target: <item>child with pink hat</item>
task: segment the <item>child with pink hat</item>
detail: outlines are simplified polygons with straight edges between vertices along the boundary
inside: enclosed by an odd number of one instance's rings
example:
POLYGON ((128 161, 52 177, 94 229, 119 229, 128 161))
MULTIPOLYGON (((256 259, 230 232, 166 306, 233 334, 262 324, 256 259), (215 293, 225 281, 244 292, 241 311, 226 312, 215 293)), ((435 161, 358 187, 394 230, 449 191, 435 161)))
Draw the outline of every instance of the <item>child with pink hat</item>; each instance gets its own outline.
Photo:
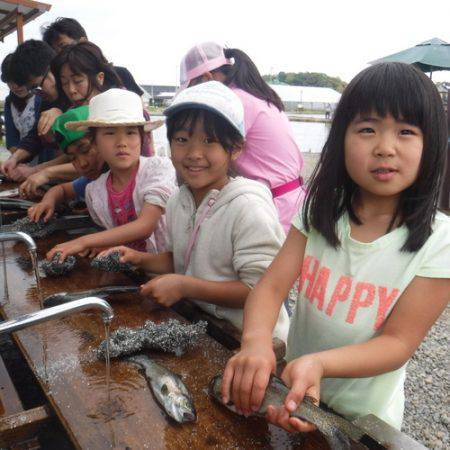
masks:
POLYGON ((230 87, 242 101, 244 108, 246 139, 244 150, 233 163, 233 169, 238 174, 263 183, 270 188, 275 205, 278 211, 279 218, 286 232, 290 229, 291 219, 302 203, 305 195, 301 174, 303 163, 300 151, 296 143, 291 125, 285 113, 282 101, 273 89, 264 81, 252 60, 242 50, 225 48, 215 42, 205 42, 191 48, 183 58, 180 67, 180 79, 181 89, 203 82, 213 80, 219 81, 230 87))

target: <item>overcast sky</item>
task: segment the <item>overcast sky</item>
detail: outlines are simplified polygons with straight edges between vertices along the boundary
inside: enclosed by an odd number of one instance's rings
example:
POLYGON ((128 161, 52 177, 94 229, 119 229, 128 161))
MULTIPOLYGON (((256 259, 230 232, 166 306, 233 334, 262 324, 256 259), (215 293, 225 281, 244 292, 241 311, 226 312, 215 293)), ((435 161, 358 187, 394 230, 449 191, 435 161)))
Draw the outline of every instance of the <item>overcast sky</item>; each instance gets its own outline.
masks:
MULTIPOLYGON (((139 84, 176 84, 178 80, 179 62, 184 53, 198 42, 211 40, 244 50, 254 61, 262 74, 295 71, 325 72, 348 81, 372 60, 394 53, 434 37, 450 42, 450 0, 429 0, 425 2, 398 0, 355 1, 351 0, 332 1, 328 0, 306 2, 298 0, 278 1, 229 0, 225 1, 203 0, 180 1, 168 0, 153 1, 147 0, 50 0, 52 9, 24 27, 25 39, 40 38, 40 27, 50 23, 58 17, 74 17, 86 28, 89 39, 101 47, 107 59, 118 65, 127 66, 139 84)), ((17 34, 11 34, 0 46, 1 60, 17 46, 17 34)), ((450 80, 450 72, 438 72, 432 75, 435 81, 450 80)))

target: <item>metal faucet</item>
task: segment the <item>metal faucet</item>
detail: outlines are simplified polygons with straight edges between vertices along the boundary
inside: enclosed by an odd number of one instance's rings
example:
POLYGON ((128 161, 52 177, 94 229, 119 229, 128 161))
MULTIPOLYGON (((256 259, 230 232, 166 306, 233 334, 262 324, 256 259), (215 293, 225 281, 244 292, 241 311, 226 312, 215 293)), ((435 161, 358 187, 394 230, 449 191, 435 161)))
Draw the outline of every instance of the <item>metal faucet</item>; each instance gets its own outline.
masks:
POLYGON ((74 313, 89 309, 100 309, 102 312, 104 324, 109 324, 112 320, 114 316, 114 311, 107 301, 96 297, 88 297, 86 298, 72 301, 64 304, 41 310, 15 318, 11 320, 0 323, 0 333, 9 333, 15 331, 53 319, 64 317, 74 313))
POLYGON ((29 251, 36 251, 37 247, 35 242, 31 236, 23 232, 7 231, 9 232, 0 232, 0 242, 11 241, 20 241, 24 242, 27 246, 29 251))

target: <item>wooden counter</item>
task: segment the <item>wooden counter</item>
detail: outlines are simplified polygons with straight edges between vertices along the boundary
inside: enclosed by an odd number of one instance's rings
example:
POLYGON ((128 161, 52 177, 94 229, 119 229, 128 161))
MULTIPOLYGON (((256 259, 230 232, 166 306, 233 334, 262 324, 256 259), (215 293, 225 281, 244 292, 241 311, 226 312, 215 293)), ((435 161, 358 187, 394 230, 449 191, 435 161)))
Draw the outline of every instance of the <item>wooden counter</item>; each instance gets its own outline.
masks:
MULTIPOLYGON (((111 403, 107 402, 105 379, 105 364, 94 356, 93 351, 105 337, 100 312, 88 311, 62 319, 50 321, 15 333, 14 338, 40 383, 50 403, 76 447, 84 449, 222 449, 286 449, 290 448, 315 449, 328 449, 326 442, 319 433, 294 437, 280 429, 268 425, 264 419, 239 417, 211 401, 207 394, 207 386, 210 378, 222 370, 231 352, 206 334, 194 349, 179 357, 160 353, 148 353, 156 360, 181 375, 193 396, 199 419, 195 424, 179 425, 168 419, 154 399, 145 380, 135 366, 120 360, 111 360, 111 403)), ((33 272, 19 268, 16 258, 27 254, 23 243, 5 243, 5 254, 9 291, 9 299, 4 296, 3 269, 0 270, 1 302, 0 312, 6 320, 40 309, 33 272)), ((121 275, 105 273, 91 268, 87 259, 78 258, 77 267, 67 278, 42 278, 43 297, 62 291, 80 291, 105 285, 130 284, 129 280, 121 275)), ((112 331, 123 325, 134 327, 140 326, 148 319, 158 322, 181 317, 170 309, 151 310, 140 296, 122 296, 111 302, 116 315, 112 324, 112 331)), ((40 260, 54 244, 67 240, 67 235, 60 233, 44 241, 37 241, 40 260)))

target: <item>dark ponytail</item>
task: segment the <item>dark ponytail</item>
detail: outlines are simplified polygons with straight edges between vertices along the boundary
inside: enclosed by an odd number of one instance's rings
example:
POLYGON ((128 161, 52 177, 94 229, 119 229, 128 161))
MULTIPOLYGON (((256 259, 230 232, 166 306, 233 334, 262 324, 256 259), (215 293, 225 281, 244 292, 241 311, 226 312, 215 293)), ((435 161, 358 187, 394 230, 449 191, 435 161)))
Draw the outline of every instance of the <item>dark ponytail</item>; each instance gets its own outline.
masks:
POLYGON ((254 63, 246 53, 238 49, 231 49, 225 48, 224 51, 225 58, 234 58, 234 64, 222 66, 212 72, 219 71, 226 76, 225 85, 233 85, 264 101, 277 107, 279 111, 284 111, 284 106, 278 94, 265 82, 254 63))

